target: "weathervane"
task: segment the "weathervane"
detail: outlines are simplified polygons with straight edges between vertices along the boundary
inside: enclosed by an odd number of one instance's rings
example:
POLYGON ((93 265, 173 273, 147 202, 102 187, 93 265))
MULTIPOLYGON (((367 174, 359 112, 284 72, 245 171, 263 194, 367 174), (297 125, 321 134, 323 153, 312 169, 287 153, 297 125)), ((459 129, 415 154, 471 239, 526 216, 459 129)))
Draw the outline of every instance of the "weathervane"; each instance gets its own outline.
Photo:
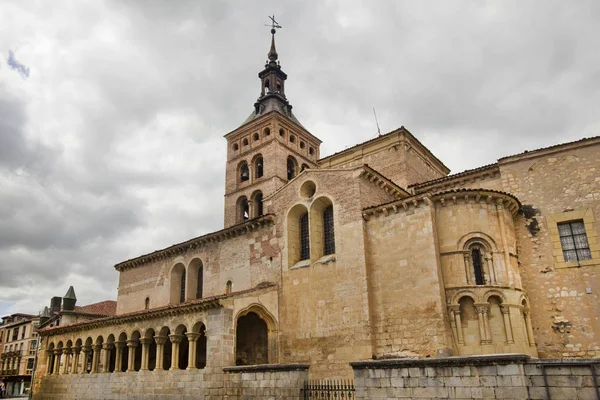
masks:
POLYGON ((282 28, 282 26, 275 20, 275 16, 273 15, 268 17, 272 20, 271 24, 265 24, 265 26, 270 26, 271 28, 271 33, 274 34, 275 34, 276 30, 276 28, 282 28))

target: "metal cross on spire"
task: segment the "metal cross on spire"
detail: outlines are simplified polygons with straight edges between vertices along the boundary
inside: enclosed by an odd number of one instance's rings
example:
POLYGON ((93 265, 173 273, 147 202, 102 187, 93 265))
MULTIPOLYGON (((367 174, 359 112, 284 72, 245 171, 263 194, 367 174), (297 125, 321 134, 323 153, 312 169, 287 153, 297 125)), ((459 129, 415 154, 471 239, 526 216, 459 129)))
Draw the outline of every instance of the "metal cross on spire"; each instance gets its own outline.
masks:
POLYGON ((282 26, 275 20, 275 16, 269 16, 270 20, 271 18, 271 24, 265 24, 265 26, 271 26, 271 33, 274 34, 276 28, 282 28, 282 26))

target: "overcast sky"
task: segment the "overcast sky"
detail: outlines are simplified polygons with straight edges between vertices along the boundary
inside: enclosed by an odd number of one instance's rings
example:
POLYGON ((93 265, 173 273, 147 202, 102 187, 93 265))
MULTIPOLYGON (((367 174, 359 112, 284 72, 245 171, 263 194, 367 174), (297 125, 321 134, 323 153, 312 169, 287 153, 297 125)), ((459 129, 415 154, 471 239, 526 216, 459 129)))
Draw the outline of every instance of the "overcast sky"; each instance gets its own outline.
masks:
POLYGON ((324 156, 377 136, 372 107, 376 107, 382 133, 404 125, 454 172, 494 162, 498 157, 600 134, 600 1, 561 1, 319 1, 35 1, 3 0, 0 6, 0 306, 0 315, 15 312, 37 313, 55 295, 62 296, 73 284, 81 305, 117 297, 117 273, 112 266, 118 262, 222 228, 226 141, 221 137, 238 126, 250 114, 261 87, 256 74, 264 67, 270 41, 267 15, 274 14, 283 28, 275 36, 282 68, 288 75, 286 94, 303 126, 323 141, 320 155, 324 156))

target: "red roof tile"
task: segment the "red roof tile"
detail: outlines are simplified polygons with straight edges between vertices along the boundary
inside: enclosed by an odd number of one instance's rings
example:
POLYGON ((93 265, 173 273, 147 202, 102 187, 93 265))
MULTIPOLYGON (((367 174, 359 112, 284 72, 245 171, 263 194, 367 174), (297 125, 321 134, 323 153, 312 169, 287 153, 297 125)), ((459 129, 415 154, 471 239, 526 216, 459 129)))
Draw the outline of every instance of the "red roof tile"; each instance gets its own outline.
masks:
POLYGON ((112 300, 104 301, 83 306, 75 306, 75 312, 83 314, 99 315, 104 316, 112 316, 116 315, 117 302, 112 300))

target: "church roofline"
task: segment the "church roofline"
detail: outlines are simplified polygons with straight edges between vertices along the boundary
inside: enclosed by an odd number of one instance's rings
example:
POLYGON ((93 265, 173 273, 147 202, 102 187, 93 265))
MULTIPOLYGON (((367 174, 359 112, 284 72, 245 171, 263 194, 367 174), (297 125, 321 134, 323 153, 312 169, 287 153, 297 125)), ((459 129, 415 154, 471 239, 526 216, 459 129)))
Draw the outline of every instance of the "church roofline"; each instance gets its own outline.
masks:
POLYGON ((90 321, 79 322, 71 324, 54 327, 45 328, 38 331, 41 336, 46 336, 91 329, 114 325, 118 323, 126 323, 153 318, 157 318, 194 312, 223 307, 221 300, 278 286, 274 283, 270 282, 263 282, 252 288, 232 293, 209 297, 201 299, 197 299, 178 304, 164 306, 156 308, 101 318, 90 321))
POLYGON ((116 264, 114 268, 121 272, 127 269, 138 267, 145 264, 185 253, 191 249, 195 249, 203 246, 208 243, 217 242, 226 239, 244 234, 257 228, 273 222, 274 218, 274 214, 267 214, 260 217, 255 218, 233 226, 197 237, 171 246, 166 248, 162 249, 116 264))
POLYGON ((478 202, 483 199, 488 203, 496 197, 501 197, 513 203, 508 207, 514 217, 521 207, 521 203, 518 198, 509 193, 490 189, 475 188, 473 189, 456 189, 434 193, 421 193, 402 199, 364 208, 363 211, 363 219, 368 220, 370 216, 382 213, 385 215, 394 214, 403 209, 406 210, 412 206, 418 207, 419 202, 427 202, 429 205, 438 200, 444 205, 447 199, 454 201, 461 199, 468 199, 472 198, 478 202))
POLYGON ((533 150, 529 150, 516 154, 503 157, 497 160, 499 164, 505 164, 524 159, 536 157, 561 151, 573 148, 589 146, 597 144, 600 144, 600 136, 595 136, 590 138, 583 138, 575 141, 567 142, 533 150))
POLYGON ((245 121, 242 125, 229 132, 222 137, 229 139, 234 136, 238 133, 243 134, 248 130, 252 130, 254 126, 258 127, 264 123, 264 121, 272 117, 279 117, 283 123, 293 123, 295 127, 299 128, 302 132, 306 134, 312 139, 321 144, 322 142, 319 138, 315 136, 310 132, 300 123, 291 119, 280 112, 276 110, 272 110, 264 114, 260 115, 253 119, 245 121))
POLYGON ((499 171, 499 167, 497 163, 486 165, 476 168, 463 171, 458 173, 435 179, 419 183, 411 184, 407 188, 417 190, 429 186, 435 186, 439 184, 449 182, 455 180, 461 180, 461 178, 470 178, 474 175, 480 175, 492 171, 492 173, 499 171))
POLYGON ((424 145, 406 128, 402 125, 401 127, 392 131, 382 135, 357 144, 353 146, 338 152, 332 154, 322 158, 317 161, 320 165, 325 162, 331 159, 343 156, 345 153, 353 151, 362 146, 369 145, 378 141, 383 140, 394 134, 402 134, 400 133, 408 134, 411 139, 417 144, 420 149, 424 151, 427 155, 431 157, 436 164, 438 164, 438 167, 443 170, 446 174, 450 172, 450 169, 438 158, 424 145))

